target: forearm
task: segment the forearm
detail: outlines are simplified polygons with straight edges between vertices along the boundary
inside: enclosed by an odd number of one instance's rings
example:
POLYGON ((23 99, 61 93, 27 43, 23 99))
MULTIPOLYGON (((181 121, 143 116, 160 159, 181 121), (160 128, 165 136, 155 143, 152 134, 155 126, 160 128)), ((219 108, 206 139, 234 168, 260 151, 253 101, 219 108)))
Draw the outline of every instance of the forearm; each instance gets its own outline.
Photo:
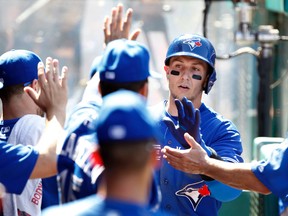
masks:
POLYGON ((203 167, 203 172, 202 174, 209 176, 223 183, 228 185, 239 189, 250 190, 265 194, 271 193, 270 192, 256 177, 251 170, 251 165, 248 163, 231 163, 217 160, 210 158, 207 159, 207 165, 206 163, 203 167))
POLYGON ((31 178, 43 178, 52 176, 56 174, 57 174, 57 157, 56 152, 57 142, 63 131, 62 121, 61 123, 55 116, 49 120, 47 118, 46 123, 46 127, 37 145, 39 153, 39 157, 38 158, 35 166, 30 177, 31 178))

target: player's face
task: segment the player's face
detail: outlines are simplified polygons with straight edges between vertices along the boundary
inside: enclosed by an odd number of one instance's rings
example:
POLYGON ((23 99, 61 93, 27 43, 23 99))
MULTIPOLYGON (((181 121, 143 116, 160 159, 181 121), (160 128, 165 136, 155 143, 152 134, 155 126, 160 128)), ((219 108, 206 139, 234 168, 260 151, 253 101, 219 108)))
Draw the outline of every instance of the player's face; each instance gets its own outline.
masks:
POLYGON ((207 80, 208 67, 207 63, 201 60, 191 57, 183 56, 171 57, 169 66, 166 66, 165 69, 167 77, 170 93, 170 98, 171 100, 176 98, 181 100, 185 95, 190 101, 200 103, 203 91, 203 88, 207 80))

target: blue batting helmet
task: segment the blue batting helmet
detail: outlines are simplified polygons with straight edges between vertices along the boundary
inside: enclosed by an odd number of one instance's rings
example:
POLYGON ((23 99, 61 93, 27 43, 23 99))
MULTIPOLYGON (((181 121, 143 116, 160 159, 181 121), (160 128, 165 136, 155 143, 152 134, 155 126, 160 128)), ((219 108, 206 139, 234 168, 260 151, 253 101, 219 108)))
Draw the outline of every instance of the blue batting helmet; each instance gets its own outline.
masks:
POLYGON ((209 77, 208 82, 204 89, 204 91, 207 95, 209 91, 210 91, 216 80, 215 61, 216 55, 215 50, 213 46, 209 40, 202 36, 198 35, 188 34, 183 34, 185 35, 181 35, 173 40, 169 47, 167 52, 165 61, 165 65, 169 65, 170 58, 176 56, 188 56, 196 58, 204 61, 209 65, 210 69, 209 77))

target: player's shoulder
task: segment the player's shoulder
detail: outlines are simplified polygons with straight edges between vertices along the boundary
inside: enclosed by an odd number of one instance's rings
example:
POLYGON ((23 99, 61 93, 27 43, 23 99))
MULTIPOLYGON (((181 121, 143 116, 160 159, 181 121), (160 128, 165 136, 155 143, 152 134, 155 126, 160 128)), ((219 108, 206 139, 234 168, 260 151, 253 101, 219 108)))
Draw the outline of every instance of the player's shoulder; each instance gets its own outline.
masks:
POLYGON ((18 126, 19 125, 25 124, 23 125, 31 124, 35 125, 38 124, 45 125, 45 118, 41 116, 34 114, 29 114, 22 116, 17 122, 18 126))

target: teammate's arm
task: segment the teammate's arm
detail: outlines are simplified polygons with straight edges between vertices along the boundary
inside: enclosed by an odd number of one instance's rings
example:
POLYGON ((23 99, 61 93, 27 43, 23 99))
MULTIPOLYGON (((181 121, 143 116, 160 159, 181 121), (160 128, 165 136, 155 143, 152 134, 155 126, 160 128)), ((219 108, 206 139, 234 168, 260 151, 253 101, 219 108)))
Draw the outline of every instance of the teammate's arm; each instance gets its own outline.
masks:
POLYGON ((209 176, 223 183, 236 188, 241 189, 252 190, 264 194, 268 194, 270 193, 269 189, 260 182, 256 177, 251 170, 251 164, 247 163, 231 163, 214 159, 209 157, 206 152, 199 144, 195 142, 194 138, 187 133, 184 135, 186 140, 192 148, 183 150, 175 149, 165 146, 162 151, 169 164, 171 164, 174 168, 179 169, 187 173, 194 174, 200 174, 209 176))
POLYGON ((31 88, 26 86, 25 90, 39 107, 46 113, 46 127, 37 145, 37 147, 39 154, 37 161, 33 170, 31 174, 30 178, 41 178, 51 176, 57 174, 57 163, 56 148, 58 139, 61 135, 63 131, 63 127, 65 120, 66 113, 67 95, 67 76, 68 68, 63 66, 61 76, 59 76, 59 64, 58 60, 50 58, 46 58, 46 68, 45 66, 46 74, 44 71, 44 65, 40 62, 38 66, 38 74, 40 89, 39 93, 35 91, 31 88))

